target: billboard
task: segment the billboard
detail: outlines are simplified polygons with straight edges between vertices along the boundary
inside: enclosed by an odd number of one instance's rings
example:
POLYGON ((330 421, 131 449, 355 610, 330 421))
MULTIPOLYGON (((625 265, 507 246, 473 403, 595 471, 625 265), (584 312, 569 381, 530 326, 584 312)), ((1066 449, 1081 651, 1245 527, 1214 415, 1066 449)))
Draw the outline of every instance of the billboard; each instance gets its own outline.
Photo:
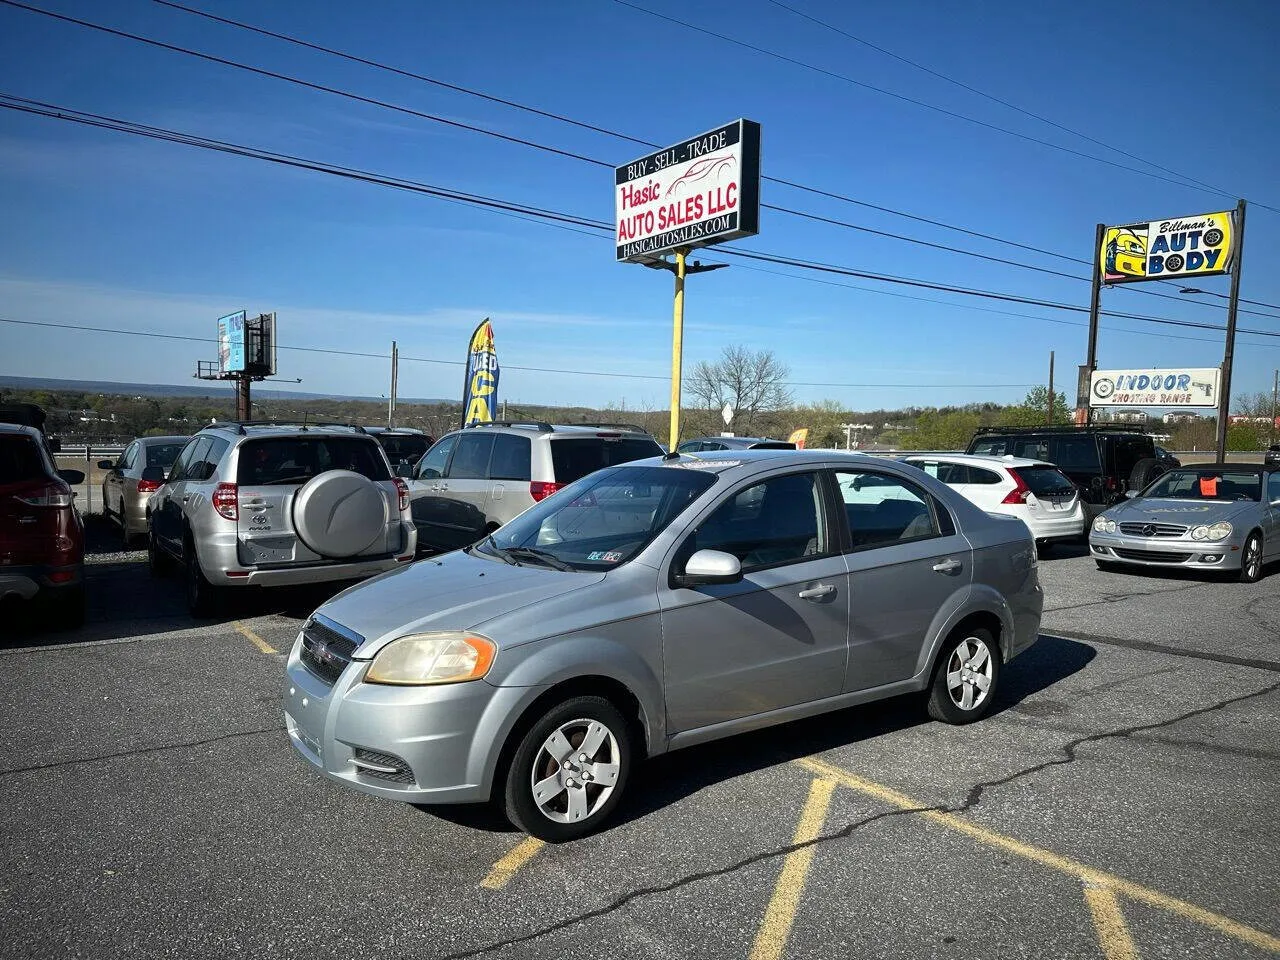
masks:
POLYGON ((1098 262, 1104 284, 1224 274, 1230 270, 1235 248, 1234 213, 1229 211, 1165 220, 1106 227, 1098 262))
POLYGON ((241 311, 221 317, 217 320, 217 333, 220 375, 239 373, 245 371, 246 357, 246 311, 241 311))
POLYGON ((615 229, 617 261, 650 262, 679 247, 700 247, 757 234, 759 214, 760 124, 743 118, 615 168, 615 229))
POLYGON ((261 314, 257 318, 246 321, 245 356, 244 371, 256 377, 272 377, 277 371, 277 355, 276 316, 274 312, 267 314, 261 314))
POLYGON ((500 373, 491 321, 487 318, 477 326, 470 339, 467 355, 463 402, 463 427, 478 422, 491 422, 496 419, 498 382, 500 373))
POLYGON ((1173 369, 1100 370, 1093 371, 1090 382, 1089 401, 1091 407, 1120 406, 1153 407, 1218 407, 1220 370, 1216 368, 1177 368, 1173 369))

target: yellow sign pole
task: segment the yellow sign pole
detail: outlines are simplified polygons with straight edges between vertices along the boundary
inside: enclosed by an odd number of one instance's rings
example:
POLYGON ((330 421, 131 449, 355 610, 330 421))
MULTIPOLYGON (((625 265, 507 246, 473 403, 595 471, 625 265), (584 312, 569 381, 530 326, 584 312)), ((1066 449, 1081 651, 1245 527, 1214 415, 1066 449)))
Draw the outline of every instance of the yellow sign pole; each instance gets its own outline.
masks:
POLYGON ((681 408, 682 354, 684 294, 687 248, 680 248, 675 251, 675 282, 673 316, 673 332, 669 450, 674 451, 679 443, 681 408))

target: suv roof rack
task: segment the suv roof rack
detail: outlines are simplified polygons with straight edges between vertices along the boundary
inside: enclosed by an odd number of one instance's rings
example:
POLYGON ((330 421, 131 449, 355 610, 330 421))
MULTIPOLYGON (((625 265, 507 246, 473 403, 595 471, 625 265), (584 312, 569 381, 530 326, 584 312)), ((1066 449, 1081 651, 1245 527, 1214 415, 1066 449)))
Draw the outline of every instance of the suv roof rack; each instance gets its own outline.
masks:
POLYGON ((513 421, 505 420, 503 421, 478 421, 466 425, 467 429, 475 428, 498 427, 533 429, 539 432, 553 432, 555 428, 549 423, 542 421, 513 421))
POLYGON ((246 428, 266 427, 295 428, 306 430, 314 427, 343 428, 362 434, 366 433, 364 427, 358 424, 342 422, 282 420, 229 420, 211 423, 202 429, 216 429, 224 427, 234 427, 238 435, 243 435, 247 432, 246 428))
POLYGON ((1120 432, 1146 434, 1150 432, 1147 427, 1138 425, 1109 423, 1108 424, 1037 426, 1000 426, 982 427, 975 430, 974 436, 986 434, 1056 433, 1068 434, 1089 431, 1120 432))
POLYGON ((608 422, 579 422, 565 425, 568 426, 624 430, 629 432, 648 433, 646 429, 636 424, 608 422))

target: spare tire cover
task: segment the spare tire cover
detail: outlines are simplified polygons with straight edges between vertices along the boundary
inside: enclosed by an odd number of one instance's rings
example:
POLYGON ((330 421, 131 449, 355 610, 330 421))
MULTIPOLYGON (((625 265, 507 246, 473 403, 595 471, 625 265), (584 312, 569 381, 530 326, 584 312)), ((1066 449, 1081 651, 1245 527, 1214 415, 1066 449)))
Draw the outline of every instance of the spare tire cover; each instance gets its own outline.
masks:
POLYGON ((332 470, 317 475, 302 486, 295 495, 292 508, 294 530, 302 543, 320 555, 330 558, 344 558, 358 555, 384 536, 388 519, 387 504, 382 492, 373 482, 359 473, 343 470, 332 470))

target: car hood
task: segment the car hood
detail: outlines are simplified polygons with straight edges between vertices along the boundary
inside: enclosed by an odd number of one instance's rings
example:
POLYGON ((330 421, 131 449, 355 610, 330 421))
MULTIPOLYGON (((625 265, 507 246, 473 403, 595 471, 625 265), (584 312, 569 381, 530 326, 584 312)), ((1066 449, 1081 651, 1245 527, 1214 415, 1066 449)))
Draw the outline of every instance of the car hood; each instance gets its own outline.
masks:
POLYGON ((1161 522, 1182 524, 1188 527, 1226 521, 1259 506, 1255 501, 1199 501, 1178 499, 1138 498, 1119 505, 1106 513, 1108 518, 1120 522, 1161 522))
POLYGON ((345 591, 315 611, 365 638, 355 654, 355 659, 370 659, 386 642, 416 632, 474 629, 479 624, 517 609, 595 584, 605 577, 603 572, 562 572, 529 564, 517 566, 455 552, 395 570, 345 591))

